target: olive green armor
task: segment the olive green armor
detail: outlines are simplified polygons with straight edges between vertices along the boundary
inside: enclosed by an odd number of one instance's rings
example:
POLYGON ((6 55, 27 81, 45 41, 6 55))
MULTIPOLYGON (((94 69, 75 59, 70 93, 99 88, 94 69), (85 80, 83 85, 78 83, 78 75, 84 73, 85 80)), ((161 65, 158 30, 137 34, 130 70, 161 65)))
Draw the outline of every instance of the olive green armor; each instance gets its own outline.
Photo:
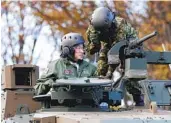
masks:
POLYGON ((67 78, 78 77, 91 77, 96 75, 96 67, 88 62, 84 60, 80 61, 77 63, 71 62, 65 58, 61 58, 57 60, 52 62, 48 65, 48 69, 43 74, 37 81, 36 85, 34 87, 36 94, 37 95, 46 94, 50 89, 52 85, 52 83, 54 83, 56 79, 67 78))

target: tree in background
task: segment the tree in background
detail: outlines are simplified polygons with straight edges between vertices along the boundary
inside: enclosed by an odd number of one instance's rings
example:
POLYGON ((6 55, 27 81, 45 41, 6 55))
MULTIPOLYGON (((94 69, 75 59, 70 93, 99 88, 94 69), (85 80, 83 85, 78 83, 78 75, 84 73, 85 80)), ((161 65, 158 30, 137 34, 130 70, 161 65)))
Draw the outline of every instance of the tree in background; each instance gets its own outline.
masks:
MULTIPOLYGON (((27 63, 32 63, 33 57, 34 52, 38 37, 40 33, 40 31, 42 27, 42 20, 39 20, 35 18, 32 17, 35 15, 32 15, 29 7, 27 7, 27 5, 21 2, 7 2, 3 1, 1 7, 1 12, 2 21, 1 36, 2 53, 1 53, 3 60, 2 62, 5 64, 22 63, 26 64, 27 63), (34 23, 29 23, 32 21, 34 23), (30 25, 25 25, 28 24, 30 25)), ((39 57, 38 55, 37 58, 39 57)))
MULTIPOLYGON (((171 51, 171 11, 171 2, 169 1, 149 1, 148 3, 147 1, 146 16, 138 16, 142 19, 141 23, 139 23, 140 36, 146 35, 154 30, 157 30, 159 34, 155 38, 151 39, 151 41, 145 43, 145 46, 152 50, 157 51, 164 51, 164 50, 162 46, 163 43, 166 49, 166 50, 171 51)), ((150 77, 154 79, 171 79, 171 70, 169 70, 169 66, 167 65, 150 65, 149 67, 150 73, 150 77)))
MULTIPOLYGON (((84 37, 86 40, 86 36, 85 33, 88 26, 90 14, 94 10, 95 6, 96 6, 94 1, 82 1, 78 2, 60 1, 55 1, 51 2, 47 1, 42 1, 44 2, 37 2, 31 3, 31 5, 34 10, 34 15, 38 16, 49 24, 53 35, 55 36, 55 32, 58 31, 60 32, 60 35, 57 36, 60 37, 64 34, 71 32, 76 32, 81 33, 84 37)), ((50 60, 51 62, 52 58, 52 56, 50 60)), ((56 50, 55 48, 53 52, 56 50)))
POLYGON ((2 14, 1 14, 3 25, 1 30, 2 34, 2 53, 1 55, 3 59, 3 64, 24 63, 24 64, 29 63, 36 64, 40 57, 41 53, 40 51, 39 53, 35 51, 37 45, 37 48, 41 46, 37 44, 37 42, 41 35, 45 35, 47 41, 51 42, 54 46, 53 50, 51 52, 51 58, 46 58, 51 61, 55 51, 58 50, 59 52, 59 40, 63 34, 70 32, 78 32, 82 34, 85 34, 86 29, 88 25, 88 21, 89 13, 95 8, 95 3, 91 1, 83 2, 85 1, 80 1, 80 4, 66 1, 47 2, 45 1, 41 2, 37 1, 33 2, 14 2, 16 1, 11 2, 3 1, 2 4, 2 14), (41 33, 46 25, 49 25, 50 35, 48 35, 41 33))
POLYGON ((92 1, 81 1, 78 3, 74 3, 67 1, 55 1, 51 2, 44 1, 40 2, 37 2, 31 3, 32 8, 35 10, 34 13, 37 17, 38 16, 48 23, 51 27, 53 31, 59 30, 60 31, 64 34, 68 33, 69 32, 78 32, 82 34, 85 34, 86 28, 87 28, 89 19, 88 18, 90 14, 90 13, 95 7, 95 3, 92 1))
MULTIPOLYGON (((167 50, 171 50, 171 45, 169 41, 171 41, 170 33, 171 23, 170 25, 171 20, 170 9, 171 2, 147 2, 147 6, 146 4, 142 5, 145 6, 146 10, 143 14, 136 11, 131 8, 136 8, 135 5, 132 7, 134 1, 101 1, 103 2, 96 1, 79 1, 75 2, 63 1, 45 1, 19 2, 15 1, 11 2, 3 1, 1 7, 2 26, 1 30, 2 34, 1 40, 2 48, 2 56, 4 64, 15 63, 30 63, 39 65, 39 61, 45 61, 40 57, 47 56, 40 50, 40 46, 44 44, 43 50, 47 50, 44 52, 50 52, 48 56, 44 58, 49 62, 53 60, 57 52, 59 53, 60 47, 60 39, 63 34, 70 32, 77 32, 81 33, 86 40, 85 33, 86 29, 87 29, 90 17, 94 9, 98 6, 106 6, 118 13, 118 15, 124 18, 132 24, 134 28, 138 29, 140 37, 150 33, 154 30, 159 31, 159 35, 151 40, 151 42, 146 42, 145 45, 149 49, 160 51, 163 50, 160 44, 164 43, 167 50), (44 39, 47 43, 52 44, 50 48, 45 44, 44 39), (98 2, 101 4, 96 4, 98 2)), ((149 66, 149 70, 154 74, 150 74, 151 78, 158 79, 161 74, 162 79, 171 78, 170 72, 167 66, 157 66, 157 68, 153 66, 149 66), (153 73, 154 69, 156 72, 153 73)))

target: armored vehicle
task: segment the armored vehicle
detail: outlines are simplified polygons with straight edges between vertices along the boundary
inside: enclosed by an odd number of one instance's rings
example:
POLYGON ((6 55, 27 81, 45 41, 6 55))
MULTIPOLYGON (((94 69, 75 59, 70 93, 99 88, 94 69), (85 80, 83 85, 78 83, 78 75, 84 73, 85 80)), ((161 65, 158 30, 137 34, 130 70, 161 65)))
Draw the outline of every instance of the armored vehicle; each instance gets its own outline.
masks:
POLYGON ((148 39, 156 35, 156 31, 140 39, 123 40, 114 45, 108 53, 108 60, 109 64, 116 64, 121 63, 124 69, 119 79, 115 81, 107 79, 98 78, 65 78, 56 80, 47 94, 43 95, 34 95, 33 87, 35 84, 39 74, 38 67, 33 65, 13 65, 5 66, 2 71, 2 86, 3 86, 1 98, 2 110, 2 122, 5 123, 89 123, 93 122, 98 123, 115 123, 113 122, 121 123, 125 122, 134 123, 148 123, 146 122, 155 123, 171 123, 171 111, 161 110, 161 106, 171 106, 171 80, 147 80, 147 64, 171 64, 171 52, 161 52, 147 51, 143 50, 142 43, 148 39), (144 96, 144 100, 145 106, 135 106, 132 102, 131 106, 127 103, 128 99, 127 92, 125 88, 125 84, 131 82, 138 82, 142 87, 142 92, 144 96), (122 102, 124 102, 125 106, 121 106, 122 102))

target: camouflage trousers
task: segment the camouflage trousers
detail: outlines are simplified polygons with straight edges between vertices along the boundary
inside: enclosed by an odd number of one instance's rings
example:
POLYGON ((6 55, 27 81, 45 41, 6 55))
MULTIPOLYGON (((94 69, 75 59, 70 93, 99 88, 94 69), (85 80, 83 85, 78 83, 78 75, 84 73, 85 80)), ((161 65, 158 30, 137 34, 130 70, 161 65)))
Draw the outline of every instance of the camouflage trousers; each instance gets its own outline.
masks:
MULTIPOLYGON (((108 65, 106 61, 103 61, 101 58, 98 62, 97 73, 100 77, 100 75, 105 76, 106 76, 106 73, 111 73, 112 75, 117 66, 113 65, 108 65)), ((140 95, 141 93, 141 89, 140 91, 141 87, 138 82, 132 81, 130 81, 126 83, 126 88, 129 93, 133 95, 140 95)))
MULTIPOLYGON (((99 55, 99 57, 97 67, 97 75, 100 76, 106 76, 109 72, 109 74, 113 74, 113 73, 117 67, 119 65, 108 64, 107 53, 107 51, 106 50, 102 50, 99 55)), ((126 83, 126 88, 129 93, 133 95, 141 95, 141 87, 138 82, 132 81, 130 81, 126 83)))

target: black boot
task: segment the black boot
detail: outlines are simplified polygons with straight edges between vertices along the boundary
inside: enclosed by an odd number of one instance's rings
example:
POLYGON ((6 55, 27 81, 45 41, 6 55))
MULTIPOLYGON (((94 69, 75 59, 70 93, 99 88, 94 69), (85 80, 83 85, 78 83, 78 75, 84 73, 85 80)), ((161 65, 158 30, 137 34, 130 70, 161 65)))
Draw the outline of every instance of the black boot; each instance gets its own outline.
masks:
POLYGON ((144 99, 143 95, 133 95, 134 102, 137 104, 134 106, 144 106, 144 99))

